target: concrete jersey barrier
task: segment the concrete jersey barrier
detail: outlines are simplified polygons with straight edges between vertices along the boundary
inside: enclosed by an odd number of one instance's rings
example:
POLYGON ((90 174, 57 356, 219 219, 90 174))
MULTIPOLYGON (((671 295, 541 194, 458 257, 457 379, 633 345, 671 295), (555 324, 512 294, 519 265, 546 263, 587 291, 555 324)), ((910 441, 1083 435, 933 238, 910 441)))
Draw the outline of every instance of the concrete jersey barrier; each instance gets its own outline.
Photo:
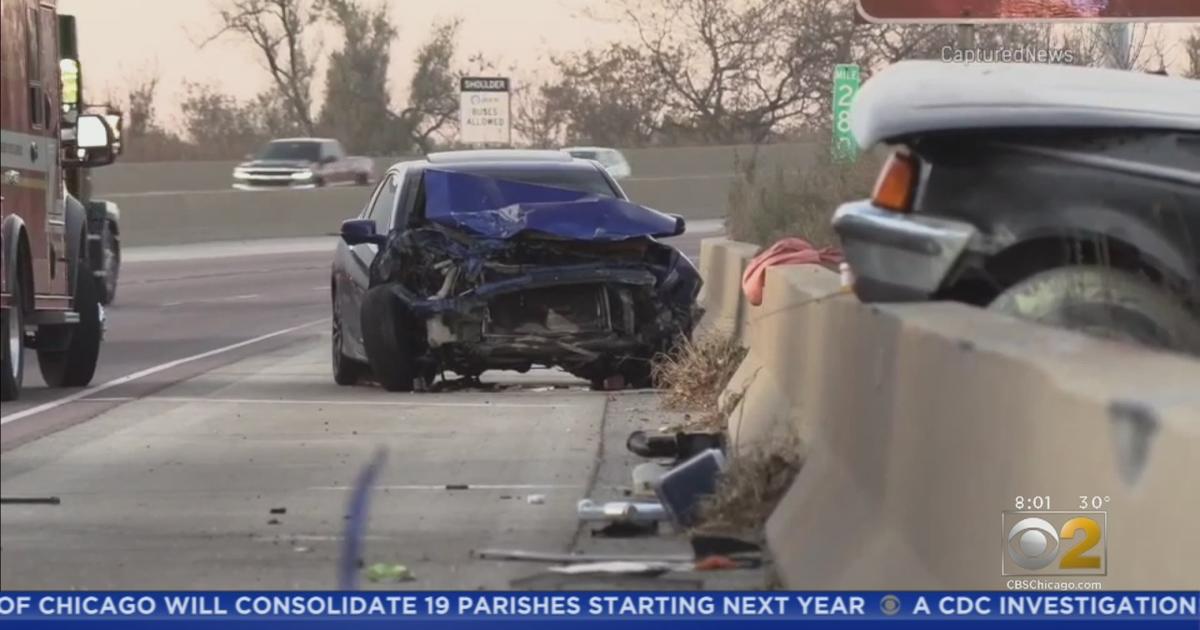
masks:
MULTIPOLYGON (((783 584, 790 589, 1006 589, 1031 579, 1054 585, 1100 582, 1106 589, 1188 589, 1200 584, 1200 550, 1187 537, 1200 516, 1191 481, 1200 474, 1200 360, 1085 337, 958 304, 865 305, 840 290, 837 275, 813 266, 774 268, 768 271, 764 304, 747 310, 749 353, 724 395, 743 395, 728 424, 735 453, 743 453, 788 432, 801 439, 805 466, 768 523, 767 535, 783 584), (1002 575, 1003 511, 1014 510, 1017 498, 1049 497, 1049 510, 1107 512, 1101 539, 1107 576, 1060 576, 1037 570, 1034 577, 1002 575), (1078 508, 1084 496, 1101 501, 1100 510, 1078 508)), ((737 256, 746 244, 713 241, 703 252, 714 261, 737 256)), ((709 302, 730 300, 716 281, 705 296, 709 302)), ((722 265, 701 261, 706 274, 724 274, 722 265)), ((1063 550, 1081 542, 1063 539, 1063 550)))

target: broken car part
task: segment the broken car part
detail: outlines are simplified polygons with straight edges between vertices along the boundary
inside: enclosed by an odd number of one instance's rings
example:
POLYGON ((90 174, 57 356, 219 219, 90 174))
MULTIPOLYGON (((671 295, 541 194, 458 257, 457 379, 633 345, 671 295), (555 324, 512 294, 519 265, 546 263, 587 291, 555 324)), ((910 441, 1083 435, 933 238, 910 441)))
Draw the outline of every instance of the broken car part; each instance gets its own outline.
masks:
POLYGON ((708 449, 674 468, 659 479, 656 492, 662 506, 678 529, 687 529, 699 523, 699 506, 702 499, 715 493, 718 478, 725 467, 725 458, 719 449, 708 449))

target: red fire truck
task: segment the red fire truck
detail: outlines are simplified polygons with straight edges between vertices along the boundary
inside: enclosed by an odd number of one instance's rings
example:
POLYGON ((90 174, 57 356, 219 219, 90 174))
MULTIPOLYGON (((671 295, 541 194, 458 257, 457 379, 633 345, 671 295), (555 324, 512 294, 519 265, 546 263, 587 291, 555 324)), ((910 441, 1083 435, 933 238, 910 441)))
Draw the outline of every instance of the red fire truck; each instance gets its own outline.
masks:
POLYGON ((88 217, 79 204, 66 203, 64 178, 74 170, 111 163, 115 157, 113 131, 103 116, 65 112, 62 105, 59 54, 60 27, 73 25, 60 23, 54 0, 0 0, 0 183, 0 387, 0 400, 12 400, 19 396, 24 374, 26 347, 36 351, 43 379, 52 387, 83 387, 91 381, 98 358, 103 329, 100 289, 90 263, 88 217))

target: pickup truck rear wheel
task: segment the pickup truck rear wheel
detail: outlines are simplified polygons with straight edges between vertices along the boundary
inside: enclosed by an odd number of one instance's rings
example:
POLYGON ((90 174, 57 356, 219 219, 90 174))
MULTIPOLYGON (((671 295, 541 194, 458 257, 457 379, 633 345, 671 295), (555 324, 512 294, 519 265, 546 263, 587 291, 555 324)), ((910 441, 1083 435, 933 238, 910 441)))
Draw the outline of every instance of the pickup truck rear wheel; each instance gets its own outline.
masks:
POLYGON ((418 373, 416 361, 417 340, 413 337, 416 330, 414 318, 408 310, 390 290, 389 285, 380 285, 368 290, 363 299, 361 320, 365 350, 371 370, 377 382, 387 391, 411 391, 418 373))
POLYGON ((52 387, 84 387, 92 381, 98 361, 103 332, 97 280, 83 260, 79 259, 76 263, 74 286, 74 307, 79 316, 79 323, 68 326, 59 325, 46 327, 39 331, 39 337, 45 332, 49 334, 65 334, 68 338, 65 344, 59 343, 38 351, 39 366, 45 382, 52 387))
POLYGON ((1182 302, 1164 289, 1145 278, 1117 269, 1093 266, 1068 266, 1040 272, 1011 287, 992 302, 991 309, 1042 323, 1071 329, 1101 337, 1131 342, 1150 347, 1200 354, 1200 316, 1189 311, 1182 302))

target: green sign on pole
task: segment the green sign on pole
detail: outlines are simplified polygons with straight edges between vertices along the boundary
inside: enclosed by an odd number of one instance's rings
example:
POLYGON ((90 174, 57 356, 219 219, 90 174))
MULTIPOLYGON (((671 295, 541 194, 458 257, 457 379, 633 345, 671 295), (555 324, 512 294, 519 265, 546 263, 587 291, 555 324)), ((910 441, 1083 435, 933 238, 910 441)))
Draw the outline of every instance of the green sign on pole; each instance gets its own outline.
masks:
POLYGON ((832 149, 835 160, 840 161, 852 162, 857 159, 858 147, 850 128, 850 108, 861 84, 859 66, 852 64, 837 64, 835 68, 833 102, 833 144, 832 149))

